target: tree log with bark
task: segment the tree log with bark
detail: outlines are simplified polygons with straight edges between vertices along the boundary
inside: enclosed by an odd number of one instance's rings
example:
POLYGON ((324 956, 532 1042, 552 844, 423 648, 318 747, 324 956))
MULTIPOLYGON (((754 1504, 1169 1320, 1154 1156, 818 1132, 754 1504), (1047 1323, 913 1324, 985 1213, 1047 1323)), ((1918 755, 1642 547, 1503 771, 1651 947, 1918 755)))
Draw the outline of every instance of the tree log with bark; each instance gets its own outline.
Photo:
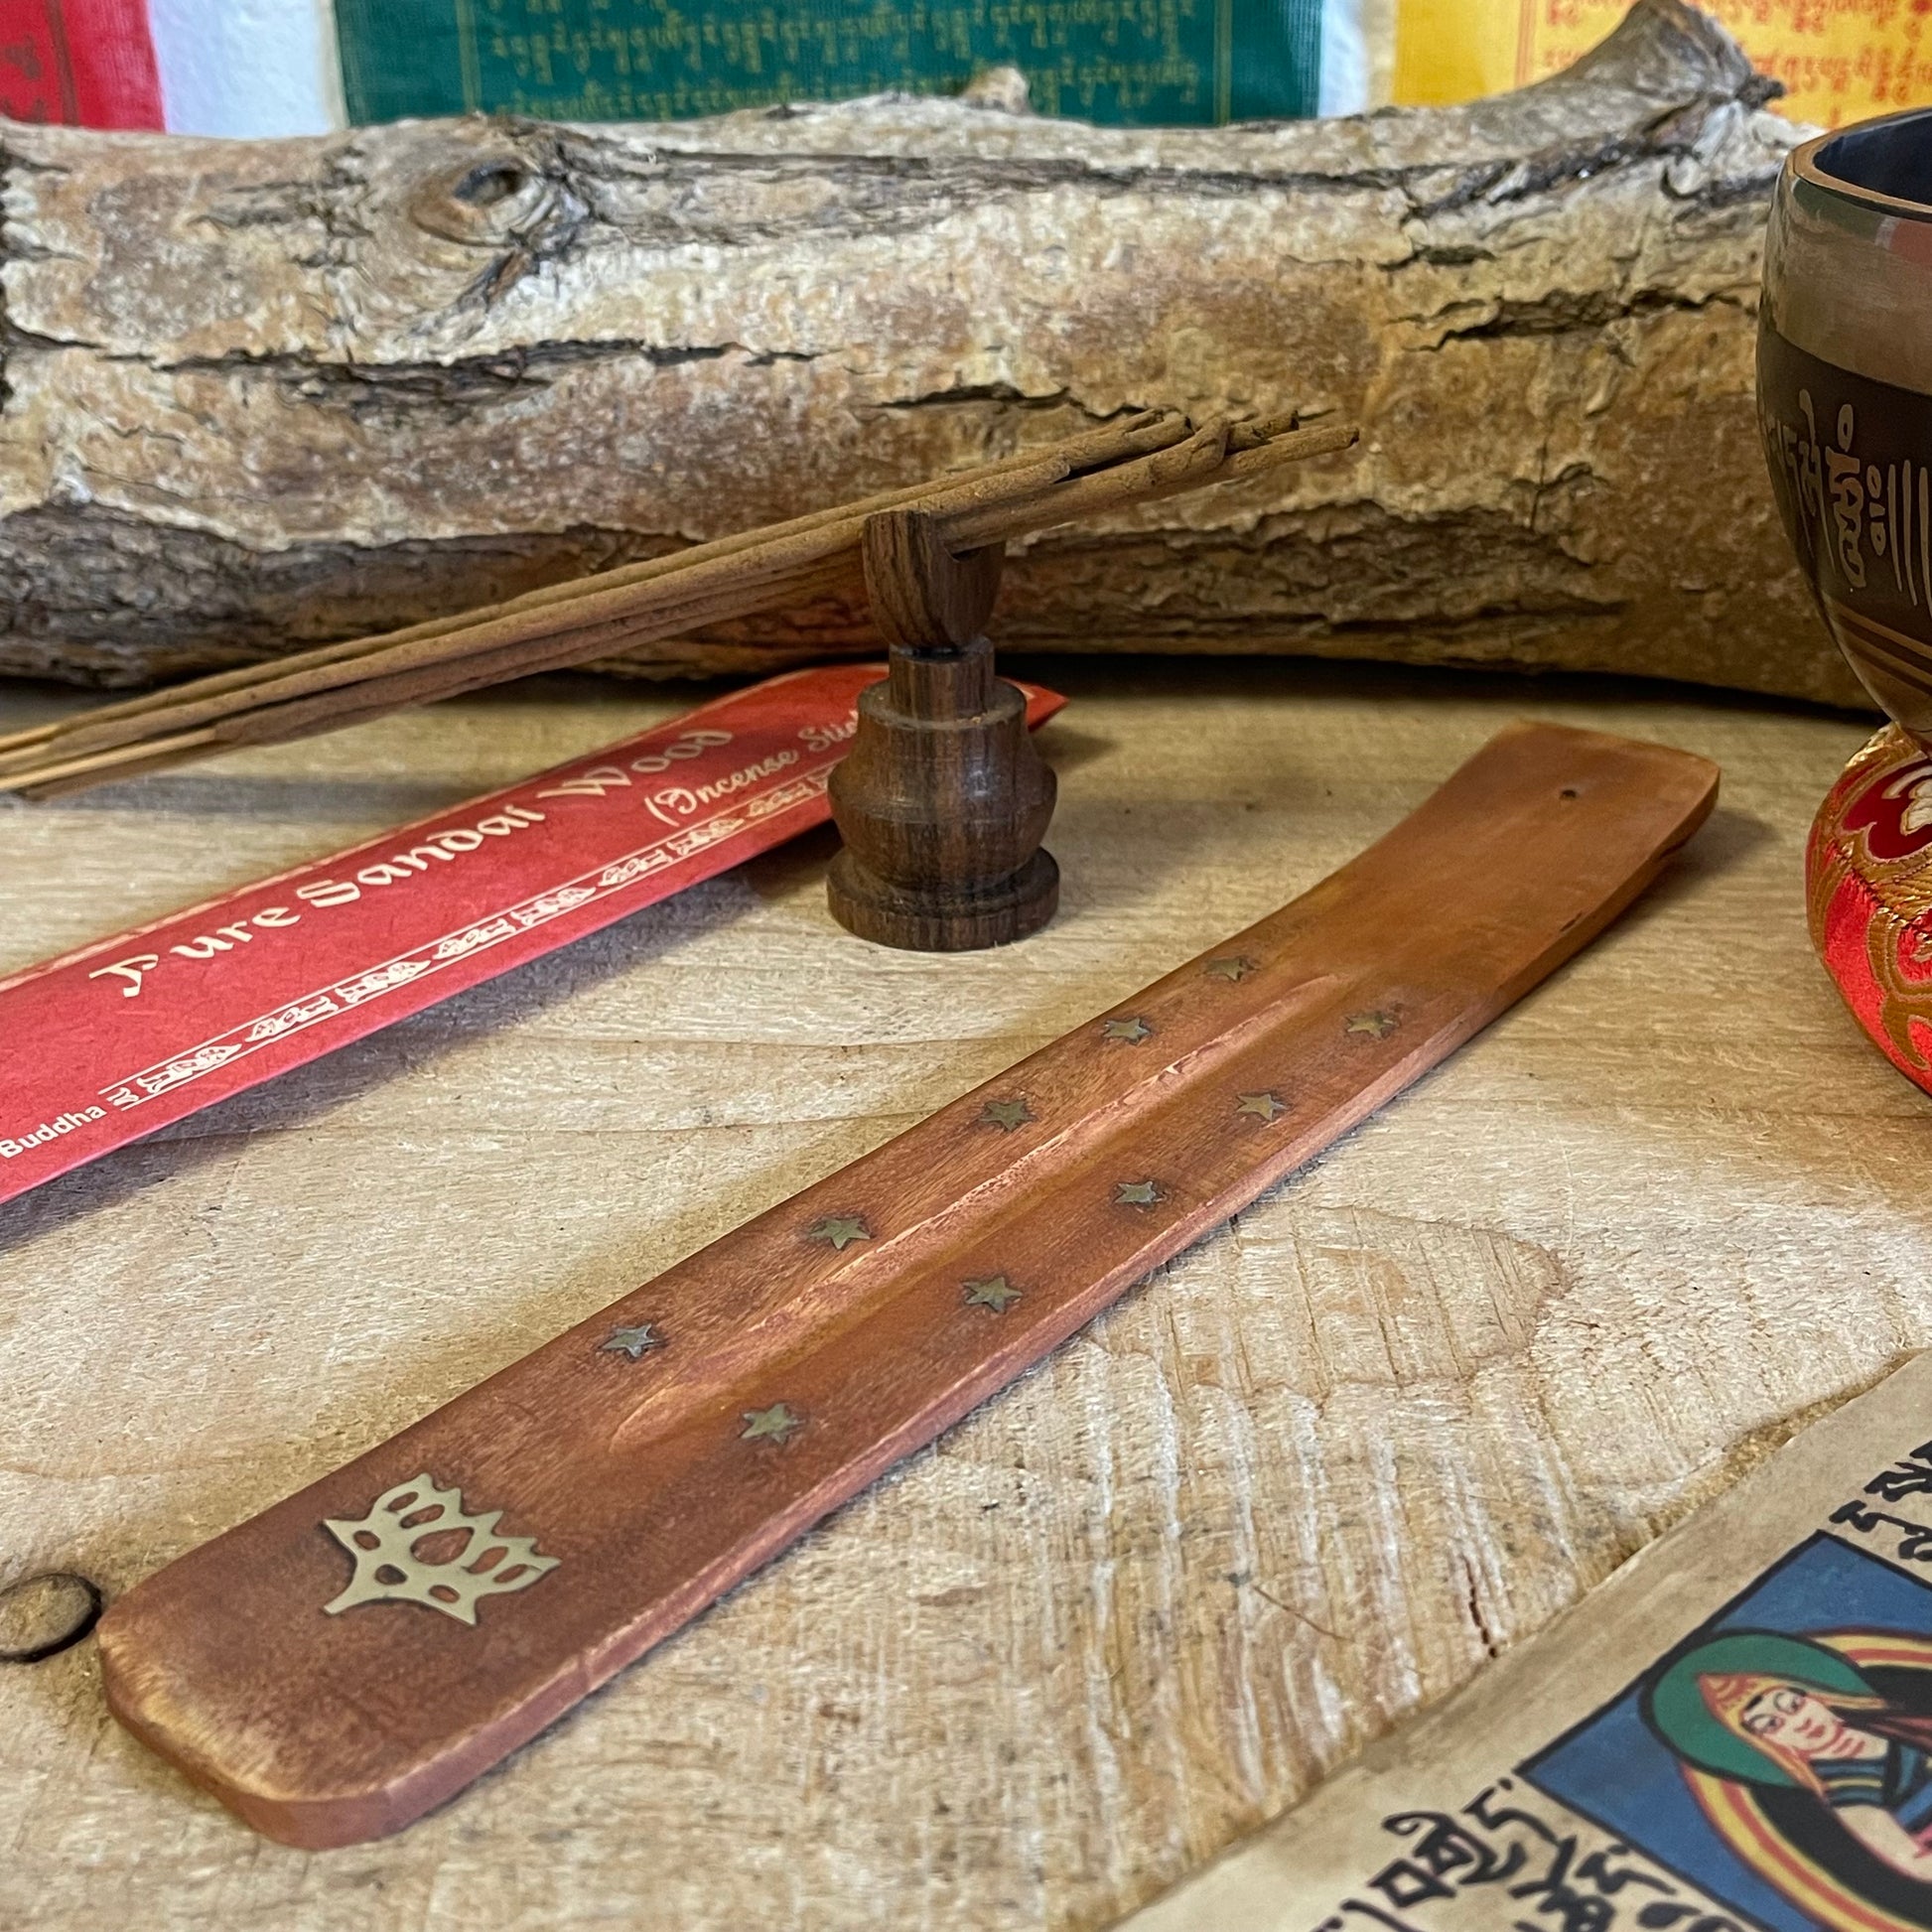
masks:
MULTIPOLYGON (((1010 645, 1112 651, 1276 652, 1639 672, 1855 703, 1786 552, 1755 441, 1751 365, 1760 236, 1775 170, 1800 132, 1763 108, 1772 89, 1717 25, 1675 0, 1644 0, 1602 49, 1550 81, 1463 107, 1217 130, 1099 129, 969 102, 888 97, 667 125, 578 126, 483 118, 395 124, 319 139, 242 142, 6 127, 4 411, 0 413, 0 669, 117 685, 245 661, 437 616, 1052 441, 1143 406, 1362 423, 1357 451, 1037 539, 1012 555, 997 632, 1010 645)), ((614 669, 736 670, 876 646, 861 609, 831 602, 629 653, 614 669)))

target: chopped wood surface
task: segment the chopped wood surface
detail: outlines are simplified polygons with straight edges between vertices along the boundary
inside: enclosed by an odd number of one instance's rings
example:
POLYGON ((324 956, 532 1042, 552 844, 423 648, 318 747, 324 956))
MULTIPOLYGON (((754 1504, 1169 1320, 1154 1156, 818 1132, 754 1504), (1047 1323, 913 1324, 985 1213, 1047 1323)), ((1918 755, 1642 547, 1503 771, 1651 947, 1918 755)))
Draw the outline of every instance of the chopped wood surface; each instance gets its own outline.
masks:
MULTIPOLYGON (((0 1208, 0 1577, 77 1570, 116 1594, 165 1561, 289 1492, 1324 875, 1394 823, 1504 722, 1526 714, 1682 745, 1725 767, 1720 808, 1682 860, 1613 930, 1400 1101, 1206 1241, 447 1808, 389 1842, 317 1856, 262 1843, 110 1723, 90 1643, 35 1666, 0 1666, 0 1920, 57 1932, 272 1924, 279 1932, 535 1932, 576 1925, 1093 1927, 1146 1899, 1549 1617, 1804 1419, 1932 1339, 1931 1107, 1866 1046, 1808 950, 1799 863, 1804 827, 1864 727, 1844 717, 1604 686, 1313 665, 1057 666, 1074 704, 1039 739, 1062 783, 1051 840, 1067 881, 1056 922, 1017 948, 956 957, 887 953, 842 933, 824 907, 825 839, 789 848, 0 1208)), ((47 805, 0 805, 0 973, 613 739, 687 700, 582 680, 516 688, 47 805)), ((34 724, 69 701, 25 692, 0 699, 0 729, 34 724)))
MULTIPOLYGON (((0 349, 0 669, 130 684, 415 622, 1046 443, 1146 405, 1361 424, 1361 448, 1278 477, 1033 541, 1012 558, 1001 634, 1041 648, 1305 653, 1627 670, 1851 702, 1858 687, 1821 637, 1774 513, 1756 429, 1752 361, 1761 237, 1776 168, 1801 131, 1763 107, 1768 84, 1714 22, 1676 0, 1643 0, 1618 35, 1565 75, 1473 105, 1222 129, 1106 129, 961 102, 887 97, 663 125, 573 126, 502 119, 409 122, 306 140, 235 142, 6 125, 0 132, 0 280, 9 328, 0 349)), ((837 599, 628 652, 625 666, 726 668, 877 647, 855 603, 837 599)))

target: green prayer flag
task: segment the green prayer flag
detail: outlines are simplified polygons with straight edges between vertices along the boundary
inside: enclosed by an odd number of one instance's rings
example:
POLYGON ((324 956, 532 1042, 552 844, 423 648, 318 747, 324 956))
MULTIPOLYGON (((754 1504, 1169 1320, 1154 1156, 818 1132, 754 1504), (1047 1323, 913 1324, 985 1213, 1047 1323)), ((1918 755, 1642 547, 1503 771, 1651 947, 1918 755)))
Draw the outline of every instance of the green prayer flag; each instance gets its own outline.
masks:
POLYGON ((575 120, 673 119, 795 100, 828 100, 887 90, 953 94, 988 67, 1013 64, 1027 72, 1035 111, 1116 124, 1207 124, 1312 115, 1319 85, 1321 0, 335 0, 349 118, 357 123, 479 110, 575 120))

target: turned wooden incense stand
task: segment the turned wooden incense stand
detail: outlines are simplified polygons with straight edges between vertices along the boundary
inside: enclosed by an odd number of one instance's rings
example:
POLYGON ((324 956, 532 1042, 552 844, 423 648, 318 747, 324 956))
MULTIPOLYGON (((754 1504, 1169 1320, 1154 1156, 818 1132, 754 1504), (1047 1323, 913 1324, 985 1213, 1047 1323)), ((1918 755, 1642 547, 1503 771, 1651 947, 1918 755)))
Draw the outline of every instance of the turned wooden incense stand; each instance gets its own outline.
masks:
POLYGON ((366 1453, 151 1576, 110 1607, 99 1628, 104 1689, 118 1719, 264 1833, 308 1848, 340 1845, 395 1830, 462 1788, 893 1464, 1039 1359, 1136 1282, 1330 1143, 1437 1063, 1602 929, 1707 815, 1717 767, 1667 748, 1542 725, 1499 736, 1390 834, 1313 889, 858 1161, 741 1227, 366 1453))
POLYGON ((929 514, 897 509, 868 518, 861 543, 873 621, 890 645, 889 679, 861 694, 854 747, 831 777, 829 797, 846 847, 830 868, 827 897, 834 915, 858 936, 899 948, 938 951, 968 950, 1010 942, 1044 925, 1057 905, 1058 867, 1039 847, 1057 789, 1027 729, 1025 696, 995 675, 993 646, 983 631, 999 587, 1004 546, 990 545, 955 558, 929 514))

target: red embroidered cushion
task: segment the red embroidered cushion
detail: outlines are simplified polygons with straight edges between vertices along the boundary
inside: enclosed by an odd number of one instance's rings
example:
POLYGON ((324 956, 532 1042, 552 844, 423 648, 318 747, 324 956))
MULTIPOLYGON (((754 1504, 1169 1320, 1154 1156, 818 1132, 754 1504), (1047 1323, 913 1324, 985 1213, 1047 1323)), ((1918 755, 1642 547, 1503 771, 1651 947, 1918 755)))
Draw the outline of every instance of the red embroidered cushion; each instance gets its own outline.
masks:
POLYGON ((1820 807, 1808 842, 1806 872, 1811 935, 1822 959, 1859 1023, 1899 1069, 1921 1087, 1932 1093, 1932 757, 1895 726, 1887 726, 1857 754, 1820 807))

